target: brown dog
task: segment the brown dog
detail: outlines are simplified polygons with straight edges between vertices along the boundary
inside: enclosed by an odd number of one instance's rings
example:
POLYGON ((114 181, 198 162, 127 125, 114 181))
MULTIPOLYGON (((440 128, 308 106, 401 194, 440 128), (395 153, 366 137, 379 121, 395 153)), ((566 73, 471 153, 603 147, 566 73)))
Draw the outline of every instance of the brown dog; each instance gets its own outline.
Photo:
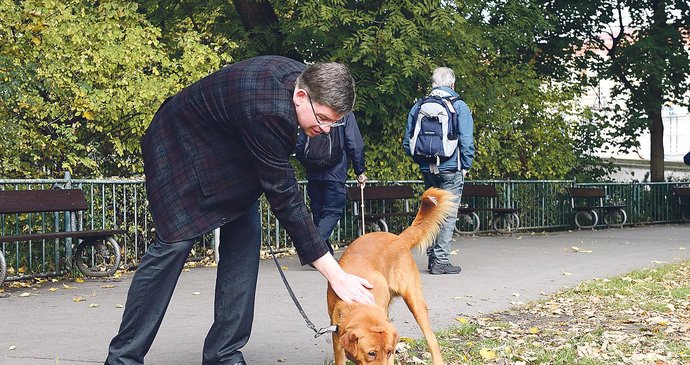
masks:
POLYGON ((423 194, 419 211, 413 223, 399 235, 386 232, 376 232, 363 235, 350 244, 338 262, 344 270, 367 279, 374 287, 372 291, 375 297, 376 305, 369 305, 354 303, 349 305, 340 300, 329 285, 327 293, 328 310, 332 323, 338 326, 338 330, 333 336, 335 365, 345 365, 346 358, 358 364, 393 364, 395 350, 399 337, 396 328, 388 321, 387 312, 390 301, 394 296, 401 296, 414 316, 423 333, 432 356, 433 365, 442 365, 443 361, 437 340, 430 326, 427 304, 423 296, 419 271, 410 250, 416 246, 424 248, 433 242, 447 216, 458 208, 456 195, 443 190, 431 188, 423 194))

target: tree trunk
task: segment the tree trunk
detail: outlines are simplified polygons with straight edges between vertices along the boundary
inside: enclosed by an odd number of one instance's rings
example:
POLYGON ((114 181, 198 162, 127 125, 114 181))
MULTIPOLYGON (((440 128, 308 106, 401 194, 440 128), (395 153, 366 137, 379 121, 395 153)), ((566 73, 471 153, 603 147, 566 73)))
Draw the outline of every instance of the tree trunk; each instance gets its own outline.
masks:
MULTIPOLYGON (((664 151, 664 129, 662 117, 662 108, 664 101, 664 94, 663 75, 658 72, 650 72, 649 77, 645 80, 647 84, 646 88, 649 91, 646 109, 649 120, 650 136, 650 178, 652 182, 661 182, 665 180, 664 151)), ((653 10, 652 21, 652 33, 651 37, 656 47, 660 50, 664 50, 670 42, 667 38, 661 34, 668 34, 665 31, 668 26, 665 5, 664 1, 658 0, 653 0, 651 5, 653 10)), ((664 52, 661 52, 661 56, 657 54, 658 62, 663 65, 664 63, 664 52)))
POLYGON ((280 21, 276 14, 272 5, 268 0, 233 0, 234 5, 242 23, 250 38, 249 42, 253 44, 253 48, 260 54, 266 55, 271 54, 285 56, 303 62, 301 55, 294 48, 285 44, 285 36, 280 27, 280 21))
POLYGON ((233 2, 238 13, 244 28, 246 31, 250 32, 254 30, 258 27, 270 27, 277 26, 279 22, 277 15, 276 15, 272 6, 268 0, 234 0, 233 2))
POLYGON ((650 178, 652 182, 661 182, 665 180, 664 151, 664 129, 661 111, 661 107, 657 111, 649 115, 650 121, 650 140, 651 144, 650 163, 650 178))

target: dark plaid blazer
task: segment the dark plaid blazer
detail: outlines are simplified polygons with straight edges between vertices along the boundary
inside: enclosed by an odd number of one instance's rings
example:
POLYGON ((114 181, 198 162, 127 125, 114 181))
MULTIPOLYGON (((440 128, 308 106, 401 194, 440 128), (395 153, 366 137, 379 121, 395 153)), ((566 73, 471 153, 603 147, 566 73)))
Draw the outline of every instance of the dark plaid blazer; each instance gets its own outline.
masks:
POLYGON ((295 147, 298 126, 295 108, 292 99, 295 80, 306 66, 294 60, 277 56, 262 56, 236 63, 220 70, 187 87, 160 107, 141 142, 144 159, 148 200, 158 235, 165 243, 195 238, 236 218, 248 209, 264 193, 272 210, 292 239, 303 264, 313 261, 327 252, 327 248, 316 229, 299 190, 289 159, 295 147))

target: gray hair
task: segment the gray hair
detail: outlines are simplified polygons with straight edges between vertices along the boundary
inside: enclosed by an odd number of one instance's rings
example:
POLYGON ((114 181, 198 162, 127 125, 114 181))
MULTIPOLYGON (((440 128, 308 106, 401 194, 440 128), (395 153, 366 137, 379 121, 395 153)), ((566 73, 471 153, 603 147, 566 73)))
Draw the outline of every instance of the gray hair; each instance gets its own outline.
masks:
POLYGON ((348 69, 345 65, 338 63, 332 62, 330 63, 317 63, 309 66, 301 73, 296 82, 296 87, 304 89, 308 92, 311 99, 319 104, 329 106, 336 112, 343 115, 353 110, 355 99, 355 82, 348 69))
POLYGON ((432 88, 444 86, 451 87, 455 84, 455 75, 453 70, 449 68, 445 67, 439 67, 434 70, 431 78, 432 88))

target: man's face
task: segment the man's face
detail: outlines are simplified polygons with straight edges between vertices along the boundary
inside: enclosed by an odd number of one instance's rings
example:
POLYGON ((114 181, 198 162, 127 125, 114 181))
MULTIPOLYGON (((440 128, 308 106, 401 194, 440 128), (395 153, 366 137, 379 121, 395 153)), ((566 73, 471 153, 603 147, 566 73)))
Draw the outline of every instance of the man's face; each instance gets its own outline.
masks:
POLYGON ((330 107, 312 101, 305 89, 296 89, 293 97, 299 126, 309 137, 313 137, 321 133, 329 133, 332 125, 339 125, 342 115, 338 114, 330 107))

